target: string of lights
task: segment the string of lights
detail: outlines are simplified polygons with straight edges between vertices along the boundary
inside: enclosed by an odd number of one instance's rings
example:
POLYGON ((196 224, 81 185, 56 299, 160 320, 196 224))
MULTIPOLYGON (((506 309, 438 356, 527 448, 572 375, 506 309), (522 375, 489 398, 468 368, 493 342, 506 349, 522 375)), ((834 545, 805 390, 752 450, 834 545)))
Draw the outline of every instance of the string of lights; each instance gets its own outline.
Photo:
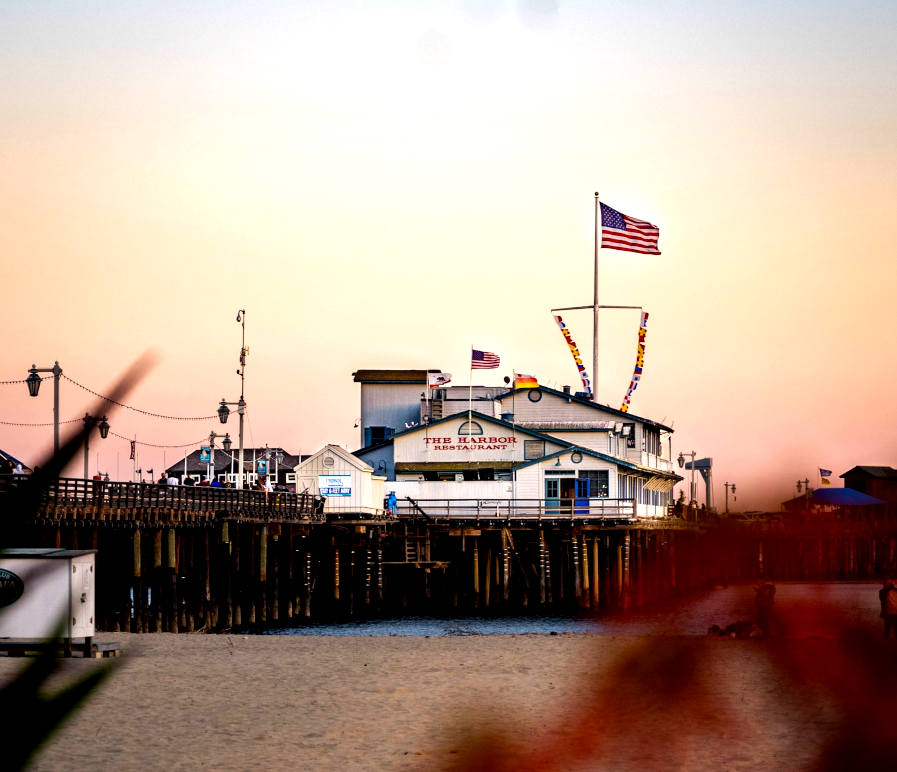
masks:
MULTIPOLYGON (((166 420, 189 421, 198 421, 213 420, 217 418, 217 414, 206 416, 178 416, 162 414, 137 408, 114 400, 105 395, 99 393, 62 373, 60 377, 96 397, 100 398, 109 403, 138 413, 152 417, 166 420)), ((27 379, 15 380, 0 381, 0 385, 10 385, 15 384, 28 383, 27 379)), ((40 377, 40 381, 52 379, 52 376, 40 377)))
MULTIPOLYGON (((24 427, 41 427, 54 426, 54 422, 44 423, 34 423, 18 422, 0 421, 0 425, 24 427)), ((60 425, 74 423, 83 421, 82 417, 59 422, 60 425)))
POLYGON ((144 415, 167 420, 192 421, 202 421, 213 420, 217 418, 217 413, 209 416, 190 417, 167 415, 140 409, 117 401, 95 391, 71 378, 63 373, 61 377, 91 394, 104 400, 107 402, 144 415))
POLYGON ((208 435, 204 436, 195 442, 178 445, 170 445, 154 444, 140 441, 136 441, 131 438, 109 431, 110 435, 129 442, 134 442, 136 445, 155 448, 170 449, 175 448, 175 449, 191 447, 196 447, 200 445, 204 442, 208 442, 208 435))
MULTIPOLYGON (((129 442, 135 442, 135 444, 154 448, 179 448, 196 447, 208 439, 207 435, 194 442, 182 444, 166 445, 168 444, 156 444, 139 441, 135 441, 131 438, 109 431, 110 435, 129 442)), ((20 427, 46 427, 55 425, 52 422, 48 423, 31 423, 4 421, 0 420, 0 425, 20 427)), ((84 422, 82 418, 75 418, 63 421, 59 421, 60 425, 84 422)))

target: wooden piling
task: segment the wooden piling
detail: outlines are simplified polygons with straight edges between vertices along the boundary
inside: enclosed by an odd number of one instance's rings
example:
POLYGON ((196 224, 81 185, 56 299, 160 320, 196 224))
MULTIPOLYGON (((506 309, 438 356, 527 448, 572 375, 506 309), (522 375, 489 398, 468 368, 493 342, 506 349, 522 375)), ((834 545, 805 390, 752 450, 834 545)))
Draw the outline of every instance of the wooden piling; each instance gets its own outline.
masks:
POLYGON ((591 563, 591 597, 593 609, 597 609, 600 605, 600 587, 599 542, 599 538, 592 538, 591 543, 592 558, 591 563))
POLYGON ((340 554, 338 546, 333 546, 333 599, 338 602, 340 599, 340 554))
POLYGON ((133 567, 132 571, 133 579, 134 603, 134 611, 132 623, 130 629, 137 633, 143 633, 143 613, 142 590, 142 580, 141 575, 142 571, 141 560, 142 555, 141 542, 141 530, 135 529, 132 537, 133 557, 133 567))
POLYGON ((162 529, 156 529, 153 534, 153 594, 152 602, 154 614, 154 631, 161 632, 165 630, 164 623, 163 612, 164 608, 163 597, 163 578, 162 555, 162 529))
POLYGON ((475 609, 479 607, 480 583, 479 548, 479 537, 472 537, 473 545, 472 555, 473 559, 473 605, 475 609))
POLYGON ((268 527, 264 524, 259 530, 258 540, 259 544, 258 579, 258 621, 264 624, 267 620, 267 583, 268 561, 268 527))
POLYGON ((177 539, 174 527, 167 530, 167 564, 170 588, 168 619, 168 632, 175 633, 179 632, 178 623, 178 604, 177 567, 177 539))
POLYGON ((582 585, 582 592, 580 605, 583 607, 589 607, 591 603, 589 560, 588 548, 585 534, 580 535, 578 547, 581 557, 582 585))

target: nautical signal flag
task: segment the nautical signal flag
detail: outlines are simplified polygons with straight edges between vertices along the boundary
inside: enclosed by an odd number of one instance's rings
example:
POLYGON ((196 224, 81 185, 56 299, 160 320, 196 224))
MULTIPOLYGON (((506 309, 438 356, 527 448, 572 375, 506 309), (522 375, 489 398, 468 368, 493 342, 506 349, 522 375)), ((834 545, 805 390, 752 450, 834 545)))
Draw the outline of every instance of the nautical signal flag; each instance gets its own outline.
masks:
POLYGON ((830 477, 832 474, 832 470, 822 469, 824 468, 819 468, 819 471, 820 477, 830 477))
POLYGON ((831 483, 829 479, 825 477, 822 477, 820 481, 822 486, 827 486, 831 485, 831 483))
POLYGON ((514 387, 518 389, 537 388, 539 385, 537 380, 534 376, 517 373, 515 373, 514 380, 514 387))
POLYGON ((658 247, 659 228, 646 221, 627 216, 600 202, 602 231, 601 247, 647 254, 661 254, 658 247))
POLYGON ((472 369, 495 369, 499 367, 500 363, 500 357, 493 353, 472 349, 471 366, 472 369))

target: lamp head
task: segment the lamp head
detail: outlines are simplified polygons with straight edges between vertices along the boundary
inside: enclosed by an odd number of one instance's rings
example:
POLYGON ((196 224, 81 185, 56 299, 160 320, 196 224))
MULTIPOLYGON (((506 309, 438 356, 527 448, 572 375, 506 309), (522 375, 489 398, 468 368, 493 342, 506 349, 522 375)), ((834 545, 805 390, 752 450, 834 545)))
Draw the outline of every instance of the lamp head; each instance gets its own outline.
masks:
POLYGON ((110 430, 110 426, 105 415, 104 415, 98 425, 99 432, 102 439, 106 439, 108 436, 110 430))
POLYGON ((219 419, 222 424, 226 424, 229 416, 230 410, 223 398, 217 411, 219 419))
POLYGON ((38 374, 34 365, 33 365, 29 372, 30 373, 26 380, 27 387, 30 396, 35 397, 38 395, 40 384, 42 379, 38 374))
POLYGON ((225 452, 229 452, 232 446, 232 442, 229 436, 229 433, 226 433, 222 443, 223 449, 224 447, 225 452))

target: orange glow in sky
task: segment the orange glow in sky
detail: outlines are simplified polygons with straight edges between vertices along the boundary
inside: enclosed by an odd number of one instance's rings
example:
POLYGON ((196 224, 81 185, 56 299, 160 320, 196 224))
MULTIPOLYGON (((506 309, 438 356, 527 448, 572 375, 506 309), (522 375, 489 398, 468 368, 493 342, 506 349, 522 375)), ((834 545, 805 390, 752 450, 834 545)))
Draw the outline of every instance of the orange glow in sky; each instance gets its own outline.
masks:
MULTIPOLYGON (((738 509, 775 508, 821 466, 840 474, 857 464, 897 465, 897 421, 894 301, 897 296, 897 102, 895 98, 897 6, 887 2, 671 3, 459 2, 442 3, 95 3, 85 10, 60 1, 0 9, 0 192, 4 351, 0 380, 15 380, 58 359, 66 374, 100 392, 143 350, 155 347, 162 360, 128 401, 153 413, 212 416, 220 399, 239 396, 237 308, 247 308, 247 442, 311 454, 329 441, 356 448, 359 392, 350 375, 356 368, 441 368, 466 385, 471 344, 502 356, 502 369, 475 373, 476 382, 496 385, 515 368, 551 385, 577 384, 579 376, 548 309, 591 303, 594 190, 618 210, 660 225, 660 257, 601 251, 601 303, 641 305, 650 313, 643 378, 632 398, 631 412, 674 426, 673 449, 713 457, 717 503, 726 480, 738 484, 738 509)), ((619 407, 633 370, 639 312, 605 311, 601 323, 599 401, 619 407)), ((190 444, 223 427, 216 421, 174 423, 119 409, 108 416, 113 432, 153 444, 190 444)), ((0 421, 51 422, 52 388, 31 400, 23 384, 0 386, 0 421)), ((52 447, 51 427, 18 427, 0 423, 0 447, 31 464, 52 447)), ((129 479, 128 443, 113 437, 91 443, 90 467, 129 479)), ((584 310, 563 315, 591 368, 591 320, 584 310)), ((90 395, 63 382, 61 419, 83 416, 90 395)), ((141 468, 162 470, 163 451, 141 446, 141 468)), ((167 450, 163 460, 171 465, 183 451, 167 450)))

